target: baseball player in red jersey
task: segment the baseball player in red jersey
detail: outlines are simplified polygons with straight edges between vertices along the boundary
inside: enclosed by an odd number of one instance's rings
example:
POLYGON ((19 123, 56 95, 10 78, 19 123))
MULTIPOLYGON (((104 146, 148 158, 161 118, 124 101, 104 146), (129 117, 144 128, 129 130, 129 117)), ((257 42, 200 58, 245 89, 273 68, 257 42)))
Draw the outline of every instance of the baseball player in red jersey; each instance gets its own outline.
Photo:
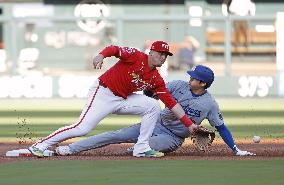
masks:
POLYGON ((71 125, 59 129, 45 138, 32 145, 29 149, 35 156, 43 157, 43 152, 51 146, 63 141, 74 137, 86 135, 104 118, 111 113, 116 114, 122 114, 140 115, 142 116, 140 132, 137 143, 134 146, 133 156, 140 157, 163 157, 163 153, 151 149, 149 145, 149 139, 152 134, 154 128, 160 112, 160 107, 158 101, 141 94, 136 94, 133 92, 144 90, 150 90, 157 94, 160 100, 188 127, 190 132, 194 132, 198 127, 186 116, 184 111, 180 105, 174 99, 166 88, 165 83, 155 67, 161 67, 168 55, 173 56, 169 49, 169 45, 165 42, 161 41, 157 41, 152 44, 150 53, 148 55, 130 47, 109 46, 104 49, 94 58, 93 63, 95 69, 101 69, 104 58, 114 56, 120 60, 96 80, 92 87, 90 88, 87 102, 79 118, 79 121, 71 125))

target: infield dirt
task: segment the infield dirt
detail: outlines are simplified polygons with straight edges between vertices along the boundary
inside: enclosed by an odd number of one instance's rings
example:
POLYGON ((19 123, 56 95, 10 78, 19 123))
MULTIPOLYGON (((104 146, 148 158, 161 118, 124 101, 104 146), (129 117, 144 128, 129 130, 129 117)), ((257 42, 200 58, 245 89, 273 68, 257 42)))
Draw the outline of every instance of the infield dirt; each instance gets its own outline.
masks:
MULTIPOLYGON (((156 159, 152 158, 147 158, 146 160, 255 160, 279 158, 284 158, 284 139, 264 139, 259 143, 254 143, 250 140, 236 140, 238 147, 243 150, 247 150, 257 154, 257 156, 244 156, 246 157, 233 156, 231 152, 225 144, 224 145, 221 140, 214 141, 208 152, 197 151, 189 140, 186 141, 181 148, 174 152, 166 154, 165 157, 156 159)), ((82 152, 75 155, 69 156, 56 156, 43 158, 31 157, 6 157, 5 155, 8 150, 12 150, 26 148, 30 145, 24 144, 26 145, 15 143, 4 143, 0 142, 0 163, 18 162, 22 161, 33 160, 142 160, 146 158, 138 158, 134 157, 125 150, 134 144, 115 144, 100 148, 82 152)))

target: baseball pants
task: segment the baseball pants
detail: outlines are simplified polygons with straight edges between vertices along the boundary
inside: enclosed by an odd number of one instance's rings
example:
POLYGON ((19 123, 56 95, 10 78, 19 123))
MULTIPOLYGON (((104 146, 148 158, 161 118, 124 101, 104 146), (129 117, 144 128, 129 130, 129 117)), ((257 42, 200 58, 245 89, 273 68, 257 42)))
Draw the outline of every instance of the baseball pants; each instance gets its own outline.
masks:
POLYGON ((63 141, 71 138, 85 135, 91 131, 101 120, 111 113, 115 114, 128 115, 126 114, 135 115, 141 115, 142 117, 140 130, 138 138, 136 143, 134 146, 134 154, 142 153, 151 149, 149 145, 149 139, 152 134, 160 112, 160 106, 157 100, 148 97, 144 95, 136 94, 132 94, 127 97, 127 99, 114 95, 110 89, 104 87, 99 85, 99 80, 96 80, 92 87, 90 88, 88 96, 87 102, 77 122, 69 126, 64 127, 60 128, 48 136, 44 139, 34 144, 38 149, 45 150, 49 147, 63 141))
MULTIPOLYGON (((133 143, 137 142, 139 134, 141 124, 136 124, 129 127, 123 128, 115 131, 111 131, 89 137, 80 141, 72 143, 69 146, 72 153, 76 153, 87 150, 92 149, 99 148, 108 145, 112 144, 127 143, 133 143)), ((149 144, 151 148, 157 151, 166 152, 171 152, 177 150, 181 146, 184 141, 184 139, 174 135, 168 131, 168 130, 158 123, 154 130, 152 135, 149 140, 149 144)))

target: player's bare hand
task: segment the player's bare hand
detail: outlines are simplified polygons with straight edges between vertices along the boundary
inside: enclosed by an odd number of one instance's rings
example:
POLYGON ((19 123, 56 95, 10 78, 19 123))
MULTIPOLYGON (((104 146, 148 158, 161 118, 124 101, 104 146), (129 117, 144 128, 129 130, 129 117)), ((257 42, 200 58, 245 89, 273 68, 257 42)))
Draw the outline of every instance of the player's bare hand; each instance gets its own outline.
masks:
POLYGON ((193 124, 192 125, 188 127, 190 133, 193 133, 199 129, 199 125, 193 124))
POLYGON ((94 56, 93 63, 94 69, 101 69, 102 68, 104 56, 102 54, 98 54, 95 58, 94 56))

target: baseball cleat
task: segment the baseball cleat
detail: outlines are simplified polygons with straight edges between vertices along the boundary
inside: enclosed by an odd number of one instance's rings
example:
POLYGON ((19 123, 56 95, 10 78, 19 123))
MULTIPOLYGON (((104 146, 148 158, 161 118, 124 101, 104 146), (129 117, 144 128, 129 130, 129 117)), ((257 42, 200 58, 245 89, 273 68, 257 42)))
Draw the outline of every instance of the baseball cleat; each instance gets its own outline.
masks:
POLYGON ((133 156, 138 157, 154 157, 158 158, 159 157, 163 157, 164 155, 164 153, 156 151, 151 149, 151 150, 146 151, 146 152, 135 154, 133 154, 133 156))
POLYGON ((44 151, 43 151, 38 148, 34 146, 29 147, 28 149, 33 155, 41 158, 44 157, 44 151))
POLYGON ((58 155, 64 156, 67 155, 71 155, 72 153, 69 146, 60 146, 55 149, 55 153, 58 155))

